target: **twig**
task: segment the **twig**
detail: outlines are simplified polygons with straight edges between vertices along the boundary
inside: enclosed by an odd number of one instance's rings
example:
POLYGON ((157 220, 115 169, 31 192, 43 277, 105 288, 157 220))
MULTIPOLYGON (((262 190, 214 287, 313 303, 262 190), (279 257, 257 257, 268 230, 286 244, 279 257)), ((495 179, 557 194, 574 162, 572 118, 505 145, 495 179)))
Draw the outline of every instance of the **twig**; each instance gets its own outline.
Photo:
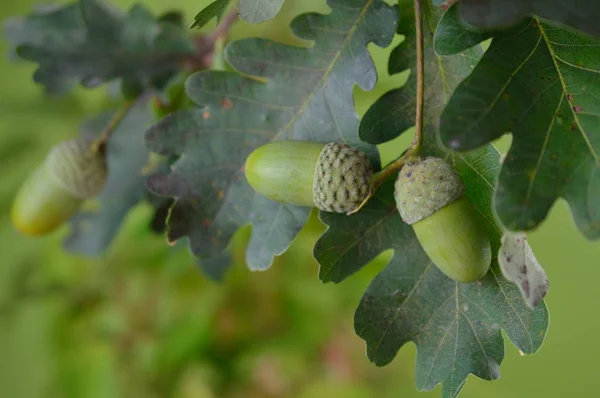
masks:
POLYGON ((220 38, 222 38, 226 36, 234 22, 238 19, 239 15, 238 11, 236 7, 229 12, 220 22, 213 32, 208 36, 215 42, 220 38))
POLYGON ((392 175, 401 169, 411 157, 418 155, 421 146, 423 131, 424 90, 424 51, 423 28, 423 21, 421 0, 414 0, 416 40, 416 99, 415 122, 415 134, 410 148, 402 155, 379 172, 373 176, 369 193, 365 199, 358 207, 347 213, 347 215, 351 215, 357 212, 373 197, 375 193, 386 180, 392 175))
POLYGON ((184 68, 189 74, 199 69, 211 68, 218 70, 224 69, 224 62, 222 52, 227 35, 232 25, 238 18, 238 13, 237 8, 234 8, 223 18, 213 32, 208 35, 202 35, 194 37, 194 41, 196 49, 196 53, 184 60, 184 68), (222 53, 214 54, 219 51, 222 53), (214 59, 220 57, 222 59, 214 59))

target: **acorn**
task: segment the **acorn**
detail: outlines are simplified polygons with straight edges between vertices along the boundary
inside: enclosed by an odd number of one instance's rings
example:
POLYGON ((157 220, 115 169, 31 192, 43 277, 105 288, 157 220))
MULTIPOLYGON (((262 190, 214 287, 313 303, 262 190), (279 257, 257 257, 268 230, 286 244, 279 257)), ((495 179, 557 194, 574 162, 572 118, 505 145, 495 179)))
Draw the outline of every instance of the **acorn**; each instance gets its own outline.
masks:
POLYGON ((346 213, 358 207, 370 192, 373 167, 366 155, 358 149, 343 143, 334 142, 325 144, 305 141, 286 140, 271 142, 255 149, 247 158, 244 170, 248 182, 255 191, 275 201, 309 207, 315 207, 325 212, 346 213))
POLYGON ((415 158, 408 161, 401 170, 395 183, 395 199, 397 207, 403 221, 412 226, 423 249, 435 265, 445 274, 452 279, 459 282, 474 282, 484 277, 489 270, 492 258, 490 243, 482 216, 473 207, 466 196, 464 184, 460 177, 446 160, 435 157, 415 158))
POLYGON ((96 196, 102 189, 107 177, 107 170, 104 154, 99 151, 93 151, 88 140, 78 138, 61 142, 52 148, 43 162, 25 181, 15 199, 11 213, 12 222, 19 231, 29 236, 40 236, 52 232, 75 214, 85 200, 96 196))

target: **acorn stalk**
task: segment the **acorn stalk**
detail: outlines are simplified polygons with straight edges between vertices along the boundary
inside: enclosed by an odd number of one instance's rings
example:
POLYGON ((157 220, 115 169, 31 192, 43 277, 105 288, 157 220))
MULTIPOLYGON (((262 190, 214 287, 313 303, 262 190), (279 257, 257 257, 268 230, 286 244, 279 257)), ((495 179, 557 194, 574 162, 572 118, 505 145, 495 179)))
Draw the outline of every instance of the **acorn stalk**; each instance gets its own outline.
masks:
POLYGON ((271 142, 256 149, 248 156, 244 170, 248 181, 255 191, 275 201, 302 206, 316 207, 323 211, 343 213, 350 211, 360 205, 369 192, 373 169, 366 155, 359 150, 342 143, 321 143, 287 140, 271 142))
POLYGON ((473 207, 464 193, 464 184, 459 176, 447 162, 440 158, 429 157, 411 159, 401 170, 395 183, 395 198, 398 210, 404 222, 412 226, 423 249, 435 265, 445 274, 454 280, 461 282, 473 282, 484 277, 489 269, 491 261, 491 248, 483 218, 473 207))

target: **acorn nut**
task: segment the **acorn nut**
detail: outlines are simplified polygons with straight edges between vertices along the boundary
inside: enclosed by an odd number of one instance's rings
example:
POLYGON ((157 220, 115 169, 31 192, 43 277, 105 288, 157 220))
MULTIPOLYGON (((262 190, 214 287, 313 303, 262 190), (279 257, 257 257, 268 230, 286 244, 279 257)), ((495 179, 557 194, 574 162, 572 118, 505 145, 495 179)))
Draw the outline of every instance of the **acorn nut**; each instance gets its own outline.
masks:
POLYGON ((97 195, 103 188, 107 175, 107 170, 103 153, 92 151, 89 141, 78 138, 61 142, 52 148, 42 164, 26 179, 16 197, 11 212, 12 222, 17 229, 23 233, 32 236, 39 236, 47 234, 53 231, 74 215, 84 201, 97 195))
POLYGON ((303 141, 286 140, 271 142, 257 148, 248 156, 245 166, 246 178, 255 191, 273 200, 297 205, 314 207, 327 212, 345 213, 354 210, 369 194, 373 168, 367 156, 359 150, 343 143, 332 142, 327 144, 303 141))
POLYGON ((464 193, 464 184, 451 165, 440 157, 412 158, 400 171, 395 184, 395 198, 397 207, 403 221, 412 226, 422 247, 434 264, 446 275, 456 281, 463 282, 474 282, 484 277, 490 268, 491 258, 490 241, 482 218, 473 207, 464 193))

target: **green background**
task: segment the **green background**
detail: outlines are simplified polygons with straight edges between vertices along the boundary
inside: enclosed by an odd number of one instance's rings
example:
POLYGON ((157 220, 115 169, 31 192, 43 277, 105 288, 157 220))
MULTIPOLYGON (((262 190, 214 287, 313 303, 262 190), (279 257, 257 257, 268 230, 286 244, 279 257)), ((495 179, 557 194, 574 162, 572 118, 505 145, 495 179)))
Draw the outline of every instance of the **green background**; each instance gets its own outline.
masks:
MULTIPOLYGON (((67 227, 42 240, 17 235, 9 222, 9 208, 19 185, 55 142, 76 134, 79 124, 112 104, 105 90, 87 91, 79 89, 66 98, 48 98, 31 82, 32 64, 12 63, 5 56, 0 63, 0 246, 0 396, 12 398, 47 397, 373 397, 400 397, 439 396, 439 388, 428 394, 416 392, 414 381, 415 346, 405 346, 391 365, 379 369, 367 361, 362 340, 353 334, 353 311, 369 281, 384 264, 389 252, 341 285, 323 284, 317 279, 317 266, 311 256, 312 245, 323 229, 314 218, 286 254, 278 258, 270 271, 252 274, 243 267, 243 246, 247 231, 238 234, 235 266, 223 284, 214 283, 199 274, 185 246, 170 249, 162 238, 146 231, 151 209, 141 205, 131 213, 109 252, 98 260, 63 253, 60 242, 68 232, 67 227)), ((552 319, 546 341, 538 355, 522 356, 508 341, 499 381, 486 382, 470 377, 461 397, 594 396, 600 347, 595 335, 600 323, 596 316, 597 267, 600 256, 600 243, 587 242, 576 230, 567 206, 559 202, 539 230, 530 234, 530 242, 552 282, 547 301, 552 319)), ((287 25, 296 14, 312 10, 328 11, 322 0, 287 0, 277 20, 255 26, 240 23, 233 29, 233 38, 258 35, 298 45, 287 25)), ((403 78, 387 76, 386 58, 389 51, 371 47, 381 77, 378 87, 370 93, 355 91, 360 114, 382 93, 403 83, 403 78)), ((22 15, 30 10, 35 0, 1 1, 0 16, 22 15)), ((207 4, 207 0, 171 0, 167 7, 185 10, 188 24, 194 14, 207 4)), ((410 136, 382 146, 384 162, 399 152, 410 136)), ((144 3, 158 12, 166 10, 165 1, 151 0, 144 3)), ((508 149, 509 139, 502 139, 498 147, 508 149)), ((7 54, 7 42, 1 40, 0 51, 7 54)), ((117 4, 126 8, 132 2, 119 0, 117 4)))

